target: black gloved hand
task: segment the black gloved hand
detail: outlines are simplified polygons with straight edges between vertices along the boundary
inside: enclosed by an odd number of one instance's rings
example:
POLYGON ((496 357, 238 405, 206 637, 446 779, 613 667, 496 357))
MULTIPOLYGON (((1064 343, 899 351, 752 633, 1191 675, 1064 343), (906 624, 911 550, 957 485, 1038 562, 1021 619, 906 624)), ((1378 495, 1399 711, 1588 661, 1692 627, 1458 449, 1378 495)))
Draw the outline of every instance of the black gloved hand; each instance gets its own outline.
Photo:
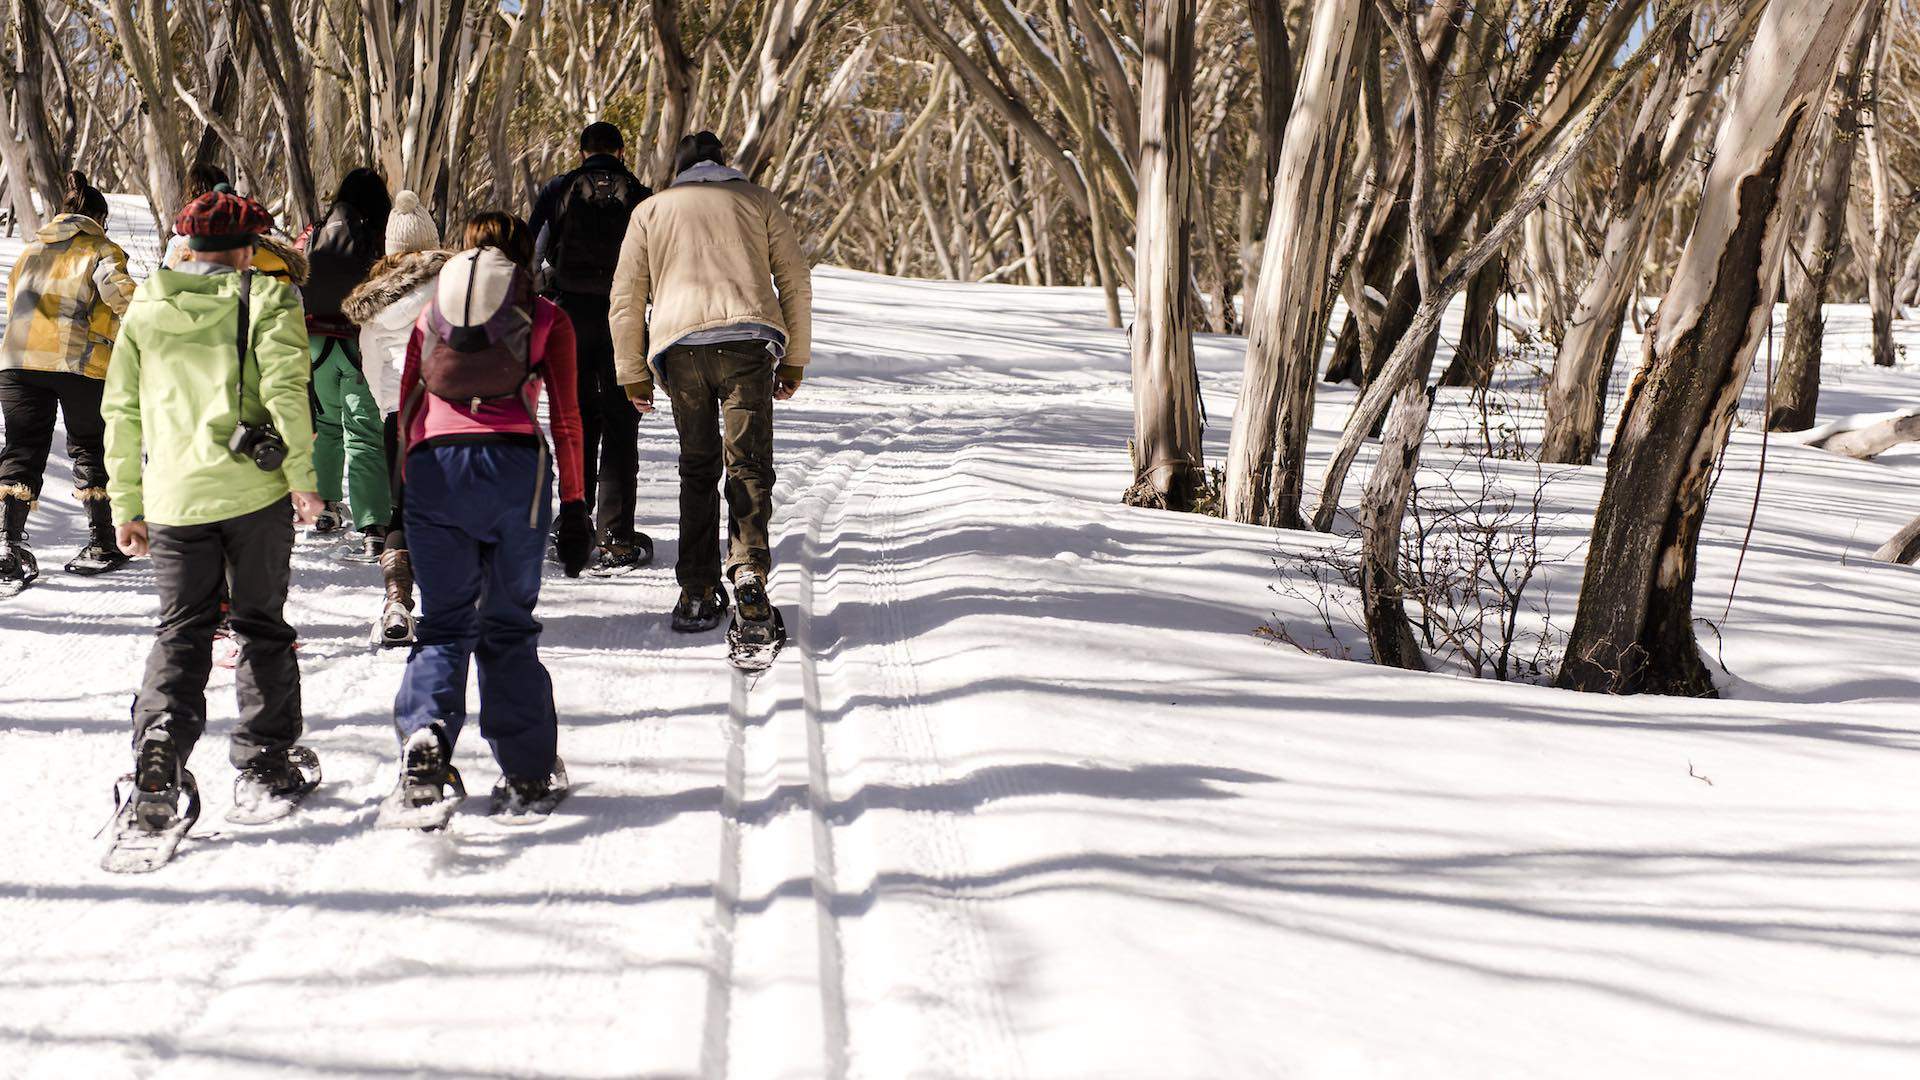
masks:
POLYGON ((555 546, 567 578, 579 578, 591 555, 595 541, 594 528, 585 503, 581 501, 565 501, 560 508, 555 546))

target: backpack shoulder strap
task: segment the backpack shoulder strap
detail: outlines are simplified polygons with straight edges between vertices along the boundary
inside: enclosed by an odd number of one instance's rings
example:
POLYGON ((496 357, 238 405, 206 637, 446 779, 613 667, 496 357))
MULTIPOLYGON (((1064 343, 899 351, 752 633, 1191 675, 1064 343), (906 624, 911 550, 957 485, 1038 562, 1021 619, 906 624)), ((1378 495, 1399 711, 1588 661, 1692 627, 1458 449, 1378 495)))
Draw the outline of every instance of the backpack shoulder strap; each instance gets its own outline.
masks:
POLYGON ((236 418, 239 417, 243 402, 246 360, 251 348, 251 293, 253 281, 253 271, 249 269, 240 273, 240 283, 237 308, 236 338, 235 342, 238 372, 235 385, 236 407, 236 418))

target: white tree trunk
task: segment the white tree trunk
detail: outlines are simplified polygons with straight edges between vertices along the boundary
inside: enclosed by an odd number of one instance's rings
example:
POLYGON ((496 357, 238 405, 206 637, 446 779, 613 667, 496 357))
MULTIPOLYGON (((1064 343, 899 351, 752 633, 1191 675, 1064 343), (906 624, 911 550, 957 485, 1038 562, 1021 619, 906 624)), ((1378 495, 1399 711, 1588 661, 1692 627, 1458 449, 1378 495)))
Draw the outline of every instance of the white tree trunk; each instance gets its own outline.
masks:
POLYGON ((1565 688, 1609 692, 1655 692, 1707 696, 1716 692, 1693 635, 1692 601, 1696 548, 1714 463, 1725 444, 1756 350, 1768 331, 1794 203, 1789 187, 1804 175, 1806 150, 1843 45, 1865 0, 1775 0, 1766 11, 1719 133, 1694 226, 1647 342, 1644 362, 1626 403, 1592 535, 1578 612, 1559 682, 1565 688))
POLYGON ((1190 283, 1192 150, 1190 106, 1196 0, 1147 0, 1142 80, 1140 189, 1136 226, 1135 319, 1131 336, 1135 423, 1135 481, 1125 497, 1129 504, 1184 510, 1192 507, 1204 483, 1200 415, 1192 344, 1190 283))
POLYGON ((1328 282, 1332 248, 1344 213, 1340 198, 1342 149, 1351 136, 1360 80, 1361 48, 1368 39, 1371 0, 1330 0, 1317 6, 1304 65, 1281 147, 1258 284, 1251 305, 1243 387, 1235 413, 1225 478, 1225 511, 1235 521, 1301 528, 1306 439, 1312 416, 1314 385, 1332 303, 1328 282))
POLYGON ((1707 32, 1710 40, 1696 49, 1690 24, 1678 27, 1632 128, 1612 195, 1601 250, 1580 293, 1558 353, 1545 397, 1546 421, 1540 458, 1545 462, 1588 464, 1597 452, 1605 409, 1606 387, 1659 208, 1670 203, 1681 178, 1687 175, 1692 146, 1716 97, 1714 91, 1752 34, 1767 0, 1748 0, 1707 32), (1683 74, 1682 65, 1690 54, 1695 58, 1683 74))
MULTIPOLYGON (((1873 354, 1875 366, 1892 367, 1897 356, 1891 328, 1894 316, 1896 275, 1900 271, 1896 213, 1884 145, 1879 125, 1890 113, 1881 99, 1890 92, 1890 81, 1886 77, 1888 44, 1892 29, 1883 17, 1875 45, 1867 96, 1864 146, 1871 200, 1871 254, 1859 261, 1866 271, 1873 335, 1873 354)), ((1893 0, 1867 0, 1872 5, 1882 9, 1893 0)))

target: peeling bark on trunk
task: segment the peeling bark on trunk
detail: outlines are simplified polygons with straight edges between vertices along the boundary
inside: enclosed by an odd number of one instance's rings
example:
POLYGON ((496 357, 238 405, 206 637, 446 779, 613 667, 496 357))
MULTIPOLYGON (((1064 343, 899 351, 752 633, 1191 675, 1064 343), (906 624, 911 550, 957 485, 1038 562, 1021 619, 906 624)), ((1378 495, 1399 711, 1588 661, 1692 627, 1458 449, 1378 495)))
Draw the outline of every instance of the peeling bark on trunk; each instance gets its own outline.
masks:
POLYGON ((1793 273, 1798 267, 1788 266, 1789 276, 1797 285, 1790 299, 1768 428, 1778 432, 1801 431, 1813 427, 1817 409, 1825 322, 1823 313, 1845 235, 1845 215, 1861 131, 1861 90, 1864 71, 1883 7, 1871 2, 1856 23, 1853 39, 1844 51, 1833 81, 1830 133, 1811 193, 1812 208, 1803 243, 1804 274, 1793 273))
POLYGON ((1383 434, 1379 461, 1368 478, 1360 518, 1363 529, 1360 582, 1365 624, 1375 663, 1421 672, 1429 669, 1405 612, 1399 562, 1401 522, 1411 491, 1432 401, 1431 392, 1410 384, 1396 397, 1383 434))
POLYGON ((1645 360, 1629 394, 1593 529, 1579 607, 1558 685, 1575 690, 1711 696, 1717 693, 1693 635, 1692 603, 1698 539, 1714 464, 1725 445, 1756 350, 1768 329, 1789 222, 1786 185, 1801 174, 1814 117, 1863 0, 1774 0, 1767 10, 1719 134, 1695 224, 1647 344, 1645 360))
POLYGON ((1766 0, 1748 0, 1713 29, 1683 76, 1682 65, 1694 50, 1690 25, 1677 27, 1663 57, 1661 70, 1644 98, 1616 176, 1601 251, 1578 298, 1545 395, 1546 417, 1540 460, 1547 463, 1589 464, 1598 452, 1605 413, 1608 382, 1617 357, 1623 325, 1629 314, 1659 207, 1668 205, 1691 166, 1691 150, 1716 96, 1713 92, 1752 34, 1766 0))
MULTIPOLYGON (((1875 19, 1883 26, 1875 41, 1871 62, 1871 80, 1864 104, 1870 115, 1865 127, 1864 145, 1871 202, 1871 256, 1859 260, 1866 271, 1873 336, 1873 358, 1875 366, 1894 367, 1897 353, 1892 332, 1895 278, 1899 270, 1896 231, 1896 212, 1879 127, 1884 115, 1883 96, 1886 92, 1885 68, 1889 34, 1885 32, 1885 20, 1875 19)), ((1875 13, 1883 11, 1891 0, 1868 0, 1875 13)))
POLYGON ((1366 21, 1372 0, 1340 0, 1319 5, 1309 39, 1309 49, 1282 145, 1259 280, 1248 319, 1249 332, 1242 391, 1235 413, 1226 474, 1226 515, 1235 521, 1300 528, 1306 441, 1312 415, 1314 382, 1332 304, 1328 280, 1335 234, 1341 222, 1341 150, 1351 136, 1359 83, 1360 46, 1369 38, 1366 21))
POLYGON ((1802 268, 1789 260, 1788 278, 1796 287, 1788 303, 1788 324, 1780 346, 1780 366, 1774 382, 1774 408, 1766 420, 1767 430, 1810 430, 1820 399, 1820 343, 1827 329, 1823 313, 1847 226, 1847 196, 1860 141, 1860 81, 1876 31, 1880 28, 1881 4, 1870 4, 1861 14, 1834 76, 1834 120, 1812 189, 1812 212, 1807 221, 1807 234, 1799 246, 1805 260, 1805 273, 1794 273, 1802 268))
POLYGON ((1287 5, 1284 0, 1249 0, 1249 16, 1255 41, 1258 85, 1258 142, 1263 163, 1262 188, 1270 184, 1280 169, 1280 158, 1295 92, 1290 44, 1285 19, 1287 5))
POLYGON ((1131 335, 1135 422, 1135 481, 1124 497, 1127 504, 1175 510, 1191 510, 1204 486, 1202 435, 1192 344, 1190 280, 1192 152, 1190 103, 1193 68, 1195 0, 1148 0, 1142 74, 1139 191, 1136 227, 1135 318, 1131 335))

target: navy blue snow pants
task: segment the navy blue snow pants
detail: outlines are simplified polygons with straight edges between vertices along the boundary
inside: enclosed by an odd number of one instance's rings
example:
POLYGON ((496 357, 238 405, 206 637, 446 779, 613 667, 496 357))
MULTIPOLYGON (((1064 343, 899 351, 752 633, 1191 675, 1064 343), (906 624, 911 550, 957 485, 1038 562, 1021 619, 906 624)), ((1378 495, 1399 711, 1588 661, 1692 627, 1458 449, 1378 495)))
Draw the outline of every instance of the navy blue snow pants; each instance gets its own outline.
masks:
POLYGON ((477 661, 481 730, 504 774, 515 779, 545 778, 556 756, 557 724, 551 680, 538 655, 539 622, 534 618, 552 513, 550 473, 539 478, 538 508, 531 523, 540 453, 533 445, 488 441, 426 445, 409 452, 406 463, 405 532, 423 612, 394 707, 401 743, 413 732, 439 721, 451 741, 457 739, 465 718, 469 657, 477 661))

